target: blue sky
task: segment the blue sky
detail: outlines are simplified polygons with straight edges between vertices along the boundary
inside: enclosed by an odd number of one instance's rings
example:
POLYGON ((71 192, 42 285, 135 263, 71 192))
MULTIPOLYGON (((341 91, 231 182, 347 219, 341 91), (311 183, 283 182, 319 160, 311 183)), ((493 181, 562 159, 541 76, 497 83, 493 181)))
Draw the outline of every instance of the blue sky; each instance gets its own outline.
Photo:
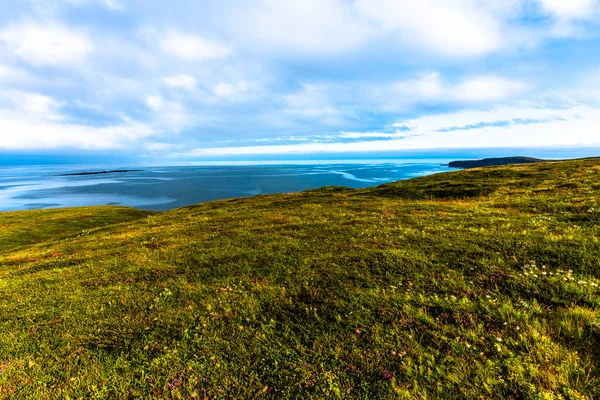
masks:
POLYGON ((600 0, 292 0, 170 0, 3 0, 0 22, 0 155, 76 154, 93 156, 132 157, 166 161, 232 158, 306 157, 312 155, 374 154, 382 151, 413 152, 453 149, 600 148, 600 0))

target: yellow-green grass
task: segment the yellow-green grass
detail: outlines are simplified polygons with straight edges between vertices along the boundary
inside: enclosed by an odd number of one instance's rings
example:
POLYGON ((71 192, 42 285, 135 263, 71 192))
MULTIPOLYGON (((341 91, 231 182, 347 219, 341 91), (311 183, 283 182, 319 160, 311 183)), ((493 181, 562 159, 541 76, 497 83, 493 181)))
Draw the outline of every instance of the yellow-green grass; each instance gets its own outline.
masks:
POLYGON ((148 216, 149 212, 122 207, 107 206, 101 207, 84 207, 68 209, 39 210, 6 212, 0 213, 0 252, 43 242, 58 241, 74 236, 91 234, 93 230, 107 226, 136 220, 148 216))
POLYGON ((89 208, 0 214, 0 397, 15 398, 365 398, 534 398, 579 399, 600 397, 600 159, 469 170, 431 176, 364 190, 328 188, 295 194, 265 196, 207 203, 152 215, 122 208, 89 208))

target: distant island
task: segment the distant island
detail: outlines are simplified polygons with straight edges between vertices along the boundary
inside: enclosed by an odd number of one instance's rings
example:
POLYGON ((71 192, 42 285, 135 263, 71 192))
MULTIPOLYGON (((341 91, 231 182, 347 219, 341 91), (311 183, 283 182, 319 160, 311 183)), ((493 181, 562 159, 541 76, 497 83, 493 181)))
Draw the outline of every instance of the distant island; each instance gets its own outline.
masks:
POLYGON ((546 161, 546 160, 528 157, 515 156, 514 157, 489 158, 477 160, 470 160, 454 161, 449 163, 447 167, 454 168, 461 168, 465 169, 482 167, 495 166, 507 165, 512 164, 524 164, 540 162, 546 161))
POLYGON ((136 172, 140 172, 140 170, 107 170, 103 171, 87 172, 75 173, 56 175, 59 176, 77 176, 96 175, 104 174, 121 173, 136 172))

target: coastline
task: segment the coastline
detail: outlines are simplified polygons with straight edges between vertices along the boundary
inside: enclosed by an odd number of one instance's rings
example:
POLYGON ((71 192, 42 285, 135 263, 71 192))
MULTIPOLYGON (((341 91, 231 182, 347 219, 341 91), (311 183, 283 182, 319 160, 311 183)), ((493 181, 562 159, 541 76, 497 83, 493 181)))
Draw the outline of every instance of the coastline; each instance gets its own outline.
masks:
POLYGON ((399 162, 391 160, 362 160, 358 162, 341 164, 333 163, 242 165, 194 165, 153 167, 123 166, 110 169, 95 165, 63 165, 18 167, 0 169, 0 211, 9 211, 101 205, 117 205, 157 211, 163 211, 208 201, 247 197, 262 194, 291 193, 331 186, 344 186, 352 188, 366 188, 401 180, 454 170, 444 165, 446 160, 428 160, 427 164, 410 160, 399 162))

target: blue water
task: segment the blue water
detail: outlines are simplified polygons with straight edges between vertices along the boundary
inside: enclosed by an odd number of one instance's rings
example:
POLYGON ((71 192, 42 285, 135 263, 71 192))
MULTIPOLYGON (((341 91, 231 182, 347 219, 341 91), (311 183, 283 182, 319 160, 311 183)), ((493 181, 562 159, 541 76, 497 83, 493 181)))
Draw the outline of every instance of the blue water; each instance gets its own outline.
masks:
POLYGON ((178 166, 155 167, 80 165, 0 167, 0 211, 113 204, 161 211, 213 200, 251 196, 265 194, 296 192, 326 186, 343 186, 357 188, 375 186, 388 182, 412 178, 451 170, 443 165, 449 160, 427 160, 427 162, 416 162, 386 161, 345 164, 340 163, 292 165, 228 165, 178 166), (135 169, 140 171, 134 172, 79 176, 59 176, 64 174, 110 170, 114 169, 135 169))

